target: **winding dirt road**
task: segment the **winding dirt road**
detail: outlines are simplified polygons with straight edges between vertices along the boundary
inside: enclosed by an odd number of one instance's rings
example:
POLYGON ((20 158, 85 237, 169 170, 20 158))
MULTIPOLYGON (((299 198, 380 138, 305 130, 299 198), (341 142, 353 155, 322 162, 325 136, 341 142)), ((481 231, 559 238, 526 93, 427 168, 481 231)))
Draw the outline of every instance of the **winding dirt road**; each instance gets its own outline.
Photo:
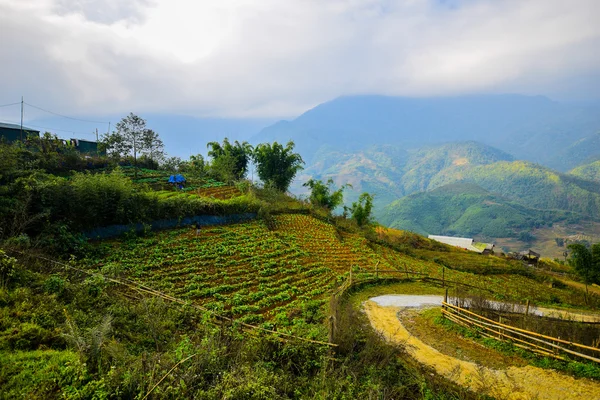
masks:
POLYGON ((403 307, 388 305, 381 305, 372 300, 363 303, 363 308, 368 317, 373 328, 382 333, 387 340, 406 346, 407 351, 419 362, 434 369, 437 373, 455 382, 476 392, 488 395, 498 399, 513 399, 517 400, 532 399, 567 400, 565 399, 600 400, 600 383, 586 379, 578 379, 546 369, 531 366, 521 367, 510 367, 504 370, 496 370, 448 356, 427 345, 417 338, 411 335, 398 319, 397 314, 403 307))

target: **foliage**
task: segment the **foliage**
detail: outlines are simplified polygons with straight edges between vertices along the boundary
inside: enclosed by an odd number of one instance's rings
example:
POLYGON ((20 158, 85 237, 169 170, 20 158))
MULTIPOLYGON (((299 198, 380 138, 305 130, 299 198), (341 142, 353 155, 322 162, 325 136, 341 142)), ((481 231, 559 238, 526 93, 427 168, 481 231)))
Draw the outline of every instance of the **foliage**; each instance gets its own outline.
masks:
MULTIPOLYGON (((368 329, 364 316, 348 307, 338 324, 340 335, 335 339, 341 348, 332 355, 321 345, 292 340, 283 341, 271 335, 248 335, 233 325, 221 324, 192 308, 166 304, 163 300, 132 296, 117 286, 109 286, 100 295, 91 295, 79 274, 70 274, 70 296, 62 298, 40 290, 40 283, 48 279, 39 266, 31 260, 26 276, 18 281, 18 286, 0 294, 0 397, 15 398, 73 399, 88 398, 142 398, 162 377, 166 379, 151 392, 155 398, 201 398, 206 399, 239 398, 255 399, 270 398, 413 398, 426 391, 436 398, 453 398, 456 389, 415 369, 397 355, 399 350, 368 329), (18 346, 13 332, 21 332, 18 346)), ((315 323, 296 321, 281 328, 287 333, 323 340, 325 335, 322 323, 323 302, 307 301, 304 305, 287 312, 304 316, 315 323)))
POLYGON ((7 255, 1 248, 0 250, 0 289, 6 288, 15 274, 16 264, 16 259, 7 255))
POLYGON ((366 192, 361 194, 358 201, 353 203, 350 210, 352 217, 357 223, 361 227, 371 222, 372 214, 373 200, 373 196, 366 192))
POLYGON ((311 189, 311 193, 309 198, 312 204, 316 206, 324 207, 330 210, 334 209, 343 203, 343 192, 346 187, 351 187, 351 185, 344 185, 337 190, 332 192, 333 179, 329 179, 325 184, 320 180, 311 179, 302 185, 311 189))
POLYGON ((146 121, 131 112, 127 117, 122 118, 116 125, 116 132, 105 134, 102 139, 102 143, 108 154, 118 159, 124 158, 131 154, 133 155, 134 165, 137 166, 138 154, 143 153, 148 155, 150 159, 159 160, 164 157, 164 145, 157 133, 150 129, 146 128, 146 121))
POLYGON ((590 251, 585 245, 578 243, 572 243, 567 246, 571 253, 569 261, 579 276, 583 279, 586 284, 596 283, 600 283, 600 243, 593 244, 590 251))
POLYGON ((302 165, 304 162, 299 154, 293 152, 294 146, 293 142, 289 141, 285 148, 280 144, 276 142, 272 144, 264 143, 258 145, 253 154, 254 160, 257 165, 257 172, 259 177, 267 186, 271 186, 281 191, 285 192, 298 172, 303 169, 302 165))
POLYGON ((600 160, 593 162, 589 164, 582 165, 570 171, 569 174, 583 179, 595 181, 600 183, 600 160))
POLYGON ((253 149, 249 143, 245 142, 240 143, 236 141, 232 145, 226 137, 222 145, 217 142, 209 142, 206 147, 210 148, 208 154, 212 159, 210 167, 211 173, 215 178, 228 183, 243 179, 245 177, 250 159, 252 155, 253 149))
POLYGON ((507 237, 517 237, 522 234, 522 239, 531 240, 529 232, 532 228, 560 221, 568 220, 574 217, 573 213, 557 211, 544 211, 530 208, 489 192, 472 183, 454 183, 437 188, 431 191, 411 195, 391 203, 385 210, 385 214, 381 217, 380 221, 394 228, 410 230, 420 234, 433 234, 471 236, 479 235, 492 238, 507 237))

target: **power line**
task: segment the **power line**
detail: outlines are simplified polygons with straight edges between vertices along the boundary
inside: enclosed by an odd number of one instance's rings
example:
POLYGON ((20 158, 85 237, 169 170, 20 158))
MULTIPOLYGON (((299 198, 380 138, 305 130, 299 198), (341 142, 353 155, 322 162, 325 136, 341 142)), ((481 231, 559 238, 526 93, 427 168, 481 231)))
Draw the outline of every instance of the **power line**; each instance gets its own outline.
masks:
POLYGON ((15 102, 17 103, 12 103, 8 104, 0 105, 0 107, 6 107, 11 106, 18 105, 21 103, 19 102, 15 102))
MULTIPOLYGON (((36 125, 28 123, 25 124, 29 127, 33 127, 51 130, 55 131, 70 132, 68 133, 78 134, 95 135, 95 133, 84 132, 80 132, 71 130, 55 128, 36 125)), ((9 123, 18 125, 20 123, 14 121, 2 120, 1 122, 9 123)))
POLYGON ((106 121, 97 121, 81 119, 67 116, 48 110, 31 104, 26 102, 23 103, 29 106, 48 113, 65 118, 77 121, 101 124, 107 124, 110 122, 106 121))

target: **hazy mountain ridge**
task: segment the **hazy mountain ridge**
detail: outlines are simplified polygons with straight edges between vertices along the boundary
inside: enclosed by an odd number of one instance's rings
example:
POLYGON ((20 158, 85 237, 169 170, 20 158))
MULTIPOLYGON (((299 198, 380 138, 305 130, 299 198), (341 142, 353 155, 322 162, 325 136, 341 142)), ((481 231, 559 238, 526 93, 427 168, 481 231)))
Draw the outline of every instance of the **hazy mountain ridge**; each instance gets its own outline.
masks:
MULTIPOLYGON (((552 163, 552 167, 564 171, 572 168, 572 146, 582 139, 591 137, 600 130, 600 104, 582 105, 562 104, 541 96, 503 95, 468 96, 433 98, 412 98, 377 96, 350 96, 338 98, 319 105, 291 121, 281 121, 264 129, 251 140, 256 143, 275 140, 283 142, 294 139, 298 150, 310 167, 313 163, 313 156, 323 146, 334 146, 341 152, 353 152, 365 149, 372 145, 383 144, 398 145, 407 150, 453 141, 476 141, 490 145, 506 152, 517 158, 545 164, 552 163)), ((599 146, 594 152, 600 155, 599 146)))

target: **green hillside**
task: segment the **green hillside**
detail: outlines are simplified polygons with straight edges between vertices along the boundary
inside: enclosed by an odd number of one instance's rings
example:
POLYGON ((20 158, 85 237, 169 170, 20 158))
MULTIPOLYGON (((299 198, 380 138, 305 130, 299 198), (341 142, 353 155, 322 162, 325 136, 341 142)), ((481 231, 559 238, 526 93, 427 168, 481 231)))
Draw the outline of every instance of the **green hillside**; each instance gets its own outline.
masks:
POLYGON ((523 161, 510 162, 502 161, 492 164, 476 167, 462 174, 448 173, 438 175, 430 184, 429 190, 449 183, 461 180, 474 183, 489 191, 498 194, 529 207, 548 210, 560 210, 576 212, 594 218, 600 217, 600 188, 596 183, 569 175, 559 173, 539 165, 523 161))
POLYGON ((573 169, 573 170, 569 171, 569 175, 572 175, 579 178, 588 180, 593 181, 600 182, 600 160, 588 164, 582 165, 573 169))
POLYGON ((512 161, 513 157, 495 148, 476 142, 459 142, 421 148, 411 154, 404 168, 400 184, 404 192, 408 194, 426 190, 431 188, 431 183, 442 179, 446 176, 452 176, 454 180, 460 180, 463 175, 476 166, 491 164, 500 161, 512 161))
POLYGON ((331 149, 327 150, 322 149, 315 157, 317 161, 305 169, 300 177, 296 186, 292 189, 294 193, 303 193, 300 183, 312 177, 325 180, 332 178, 338 186, 349 183, 353 186, 345 191, 345 202, 349 204, 356 200, 361 192, 367 191, 375 195, 376 216, 380 217, 384 207, 391 202, 405 195, 428 189, 431 181, 439 179, 439 175, 458 176, 475 167, 505 160, 512 160, 511 156, 499 150, 477 142, 458 142, 426 147, 421 149, 408 151, 398 146, 373 146, 366 150, 349 153, 345 153, 331 149))
POLYGON ((403 189, 398 183, 403 175, 405 166, 409 155, 405 150, 399 147, 389 145, 387 146, 373 146, 366 150, 349 153, 339 151, 332 148, 321 149, 315 156, 315 162, 307 167, 299 176, 291 189, 294 194, 306 194, 306 189, 301 184, 312 178, 325 180, 332 178, 338 187, 347 184, 351 184, 352 188, 345 189, 344 198, 346 204, 350 204, 358 199, 361 192, 375 193, 375 209, 381 209, 386 205, 405 194, 403 189))
POLYGON ((410 230, 424 235, 433 234, 485 237, 489 238, 510 237, 517 236, 519 231, 528 230, 535 226, 543 225, 572 216, 564 212, 546 212, 527 208, 521 205, 489 192, 472 183, 455 183, 440 187, 431 191, 418 193, 405 197, 394 202, 389 205, 380 219, 383 223, 393 228, 410 230))

